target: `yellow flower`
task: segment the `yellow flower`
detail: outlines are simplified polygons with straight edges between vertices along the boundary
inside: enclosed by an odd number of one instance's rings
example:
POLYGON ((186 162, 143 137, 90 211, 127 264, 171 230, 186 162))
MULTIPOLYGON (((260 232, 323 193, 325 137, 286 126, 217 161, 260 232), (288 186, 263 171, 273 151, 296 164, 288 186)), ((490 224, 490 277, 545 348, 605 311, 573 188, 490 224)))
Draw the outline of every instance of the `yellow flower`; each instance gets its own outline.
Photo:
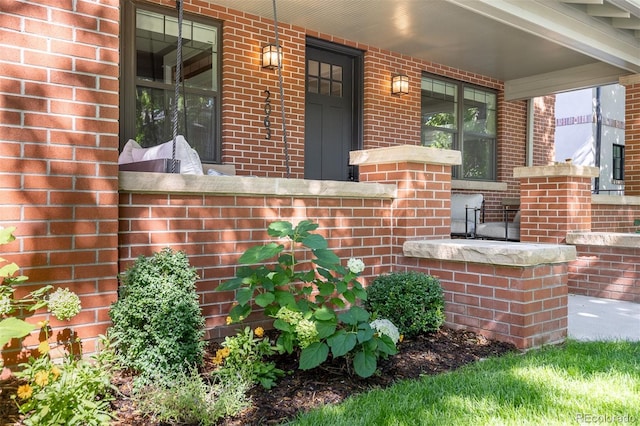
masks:
POLYGON ((231 317, 229 316, 227 316, 226 319, 226 324, 228 325, 232 324, 233 321, 231 317))
POLYGON ((38 329, 39 328, 43 328, 48 326, 48 320, 43 320, 45 321, 41 321, 37 322, 38 329))
POLYGON ((42 341, 38 346, 38 350, 40 354, 45 355, 49 353, 50 349, 50 347, 47 341, 42 341))
POLYGON ((51 370, 51 374, 53 375, 53 379, 54 381, 57 380, 61 373, 60 369, 56 366, 53 366, 51 370))
POLYGON ((47 371, 38 371, 35 375, 34 380, 37 385, 41 387, 43 387, 47 385, 49 381, 49 372, 47 371))
POLYGON ((261 327, 257 327, 254 332, 255 336, 259 338, 262 338, 264 335, 264 329, 261 327))
POLYGON ((404 338, 403 334, 402 336, 401 334, 399 337, 399 342, 402 342, 404 338))
POLYGON ((216 354, 218 357, 218 355, 223 359, 229 356, 230 354, 230 349, 225 347, 226 348, 219 349, 216 354))
POLYGON ((17 392, 17 396, 21 399, 27 399, 31 397, 33 392, 33 388, 30 385, 26 384, 18 387, 17 392))

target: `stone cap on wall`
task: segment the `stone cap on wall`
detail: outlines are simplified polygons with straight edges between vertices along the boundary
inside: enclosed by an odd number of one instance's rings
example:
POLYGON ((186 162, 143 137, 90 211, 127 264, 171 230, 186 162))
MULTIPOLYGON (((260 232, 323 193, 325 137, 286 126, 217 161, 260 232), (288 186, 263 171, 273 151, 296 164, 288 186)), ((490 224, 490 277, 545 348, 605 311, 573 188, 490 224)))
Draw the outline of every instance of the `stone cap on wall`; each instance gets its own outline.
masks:
POLYGON ((518 243, 498 241, 463 239, 445 239, 443 240, 420 240, 406 241, 403 246, 404 255, 408 257, 465 262, 521 267, 526 267, 544 264, 550 264, 570 262, 576 259, 576 250, 574 246, 550 244, 518 243))
POLYGON ((590 166, 585 166, 575 165, 569 162, 557 163, 544 166, 518 167, 514 168, 514 178, 547 177, 569 176, 593 178, 599 176, 599 168, 590 166))
POLYGON ((461 153, 460 151, 433 148, 411 145, 399 145, 395 146, 354 151, 350 151, 350 165, 363 165, 384 164, 406 162, 445 165, 457 165, 462 164, 461 153))
POLYGON ((579 245, 600 246, 634 248, 640 248, 640 234, 630 233, 593 232, 592 232, 569 232, 566 236, 566 244, 579 245))
POLYGON ((392 199, 396 197, 397 189, 396 185, 364 182, 351 182, 320 180, 313 180, 235 176, 218 176, 139 172, 121 171, 119 175, 119 188, 120 192, 145 193, 170 193, 220 195, 251 195, 276 196, 319 197, 354 198, 371 198, 392 199))

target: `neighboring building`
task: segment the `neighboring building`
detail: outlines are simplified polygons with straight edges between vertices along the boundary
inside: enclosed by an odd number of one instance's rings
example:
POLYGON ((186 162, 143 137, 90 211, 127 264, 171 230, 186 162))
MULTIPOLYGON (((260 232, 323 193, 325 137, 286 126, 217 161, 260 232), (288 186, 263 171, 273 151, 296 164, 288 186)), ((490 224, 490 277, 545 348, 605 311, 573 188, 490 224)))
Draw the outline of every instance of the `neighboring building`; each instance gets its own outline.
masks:
POLYGON ((625 125, 625 87, 618 84, 610 85, 563 93, 556 95, 555 110, 556 119, 555 142, 555 161, 560 162, 570 160, 576 165, 595 166, 600 168, 601 173, 599 178, 594 179, 594 193, 613 194, 624 194, 625 125))

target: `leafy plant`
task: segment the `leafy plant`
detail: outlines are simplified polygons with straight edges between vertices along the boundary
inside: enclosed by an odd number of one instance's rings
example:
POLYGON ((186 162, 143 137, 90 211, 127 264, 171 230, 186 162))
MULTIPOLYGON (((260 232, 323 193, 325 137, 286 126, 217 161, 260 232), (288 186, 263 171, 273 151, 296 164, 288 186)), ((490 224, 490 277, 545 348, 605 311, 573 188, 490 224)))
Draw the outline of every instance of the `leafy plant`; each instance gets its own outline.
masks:
POLYGON ((234 336, 227 336, 222 344, 223 348, 218 350, 214 361, 219 367, 216 374, 222 377, 233 376, 245 377, 251 383, 260 383, 265 389, 272 389, 278 377, 282 376, 284 372, 276 367, 274 362, 265 362, 264 359, 274 354, 276 348, 272 346, 268 338, 263 337, 263 329, 257 328, 255 333, 250 327, 246 327, 234 336))
MULTIPOLYGON (((24 425, 108 425, 112 419, 110 401, 114 400, 115 388, 111 383, 111 370, 103 360, 109 359, 107 347, 101 354, 95 356, 93 362, 75 359, 71 353, 59 364, 54 364, 49 355, 48 344, 39 346, 41 354, 38 358, 30 357, 28 362, 20 365, 22 369, 14 374, 26 382, 18 388, 16 399, 20 412, 26 415, 24 425)), ((48 325, 44 324, 45 331, 48 325)))
POLYGON ((150 416, 159 422, 164 422, 174 424, 186 424, 213 425, 218 420, 224 417, 236 415, 251 405, 247 395, 252 383, 238 375, 231 375, 221 378, 215 377, 212 383, 206 382, 196 368, 191 368, 186 372, 180 372, 169 387, 153 384, 145 388, 143 392, 136 392, 135 397, 137 408, 146 415, 150 416))
MULTIPOLYGON (((16 275, 19 270, 19 265, 0 257, 0 349, 12 339, 22 339, 35 330, 36 326, 12 315, 25 311, 32 312, 45 307, 57 318, 61 320, 68 320, 77 315, 81 308, 79 297, 68 289, 58 289, 52 294, 48 295, 54 286, 46 285, 32 291, 22 298, 16 299, 14 295, 16 289, 27 281, 28 277, 20 275, 16 275)), ((16 227, 0 228, 0 245, 7 244, 15 240, 14 232, 16 227)), ((0 367, 3 362, 0 358, 0 367)))
POLYGON ((367 289, 367 295, 366 306, 377 316, 391 320, 398 329, 400 333, 407 337, 438 330, 444 321, 444 296, 439 280, 432 276, 412 271, 408 272, 396 272, 376 277, 367 289))
POLYGON ((202 339, 204 332, 204 320, 201 313, 195 288, 197 276, 195 269, 190 266, 186 255, 182 252, 174 252, 168 247, 150 257, 140 256, 133 265, 123 274, 119 300, 112 305, 110 314, 113 324, 109 334, 114 339, 117 349, 117 353, 123 366, 140 374, 136 379, 136 386, 155 381, 167 383, 190 367, 202 364, 204 343, 202 339))
POLYGON ((252 300, 270 316, 275 318, 274 327, 280 331, 277 345, 291 354, 294 349, 300 348, 299 369, 315 368, 327 360, 330 352, 333 357, 344 357, 353 362, 354 372, 363 377, 368 377, 376 371, 378 357, 396 353, 395 345, 388 336, 376 334, 369 324, 370 314, 356 303, 367 298, 367 293, 357 279, 365 265, 360 259, 350 259, 347 269, 341 265, 339 257, 329 248, 326 240, 322 235, 311 232, 317 229, 318 225, 307 219, 295 226, 285 221, 274 222, 268 226, 268 235, 287 241, 287 246, 275 242, 249 248, 238 260, 241 265, 258 265, 239 267, 235 278, 222 284, 217 290, 224 291, 235 290, 237 305, 230 310, 230 319, 235 322, 247 318, 252 311, 252 300), (277 261, 268 266, 261 263, 273 258, 277 261), (310 257, 306 250, 312 251, 310 257))

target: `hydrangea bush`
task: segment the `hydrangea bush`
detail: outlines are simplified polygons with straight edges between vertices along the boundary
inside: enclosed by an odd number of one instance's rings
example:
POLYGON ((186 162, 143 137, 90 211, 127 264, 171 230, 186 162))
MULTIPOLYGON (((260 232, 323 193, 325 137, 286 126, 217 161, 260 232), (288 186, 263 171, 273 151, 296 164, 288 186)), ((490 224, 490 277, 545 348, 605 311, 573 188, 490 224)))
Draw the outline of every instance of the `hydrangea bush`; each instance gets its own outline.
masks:
POLYGON ((275 319, 274 326, 280 333, 277 343, 281 350, 291 353, 295 350, 300 350, 299 369, 315 368, 327 360, 330 354, 334 357, 344 357, 353 363, 354 371, 362 377, 370 377, 377 368, 377 358, 398 352, 390 336, 377 332, 369 325, 371 314, 357 304, 368 296, 356 277, 366 269, 362 259, 349 259, 346 269, 340 262, 340 258, 329 248, 326 240, 322 235, 314 233, 318 225, 307 219, 294 226, 290 222, 278 221, 268 226, 268 235, 280 241, 249 248, 239 259, 240 265, 235 278, 222 284, 218 291, 235 291, 237 303, 230 312, 230 321, 235 322, 245 320, 253 310, 253 304, 264 309, 265 313, 275 319), (309 249, 311 256, 306 255, 309 249))

